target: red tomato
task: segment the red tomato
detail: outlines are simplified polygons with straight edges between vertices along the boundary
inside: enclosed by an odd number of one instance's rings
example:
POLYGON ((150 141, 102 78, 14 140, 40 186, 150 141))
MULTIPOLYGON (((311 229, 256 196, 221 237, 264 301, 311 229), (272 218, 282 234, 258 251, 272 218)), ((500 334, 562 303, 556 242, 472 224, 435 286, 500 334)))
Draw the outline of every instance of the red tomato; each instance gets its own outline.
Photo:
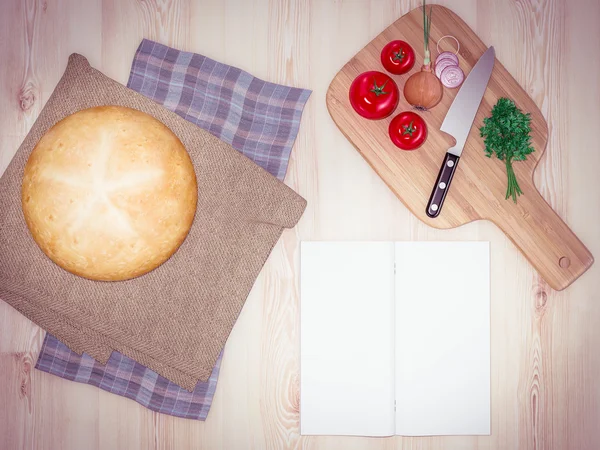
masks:
POLYGON ((395 145, 401 149, 406 150, 414 150, 421 146, 425 141, 427 137, 427 127, 425 121, 416 113, 409 111, 405 111, 394 117, 390 123, 389 130, 390 138, 395 145))
POLYGON ((382 49, 381 56, 381 61, 386 70, 394 74, 400 75, 408 72, 413 68, 415 61, 415 55, 414 51, 410 45, 404 41, 400 40, 395 40, 390 42, 382 49))
POLYGON ((370 71, 361 74, 354 80, 350 88, 349 95, 351 105, 358 114, 368 119, 381 119, 391 115, 396 108, 399 100, 399 91, 397 86, 390 76, 377 71, 370 71))

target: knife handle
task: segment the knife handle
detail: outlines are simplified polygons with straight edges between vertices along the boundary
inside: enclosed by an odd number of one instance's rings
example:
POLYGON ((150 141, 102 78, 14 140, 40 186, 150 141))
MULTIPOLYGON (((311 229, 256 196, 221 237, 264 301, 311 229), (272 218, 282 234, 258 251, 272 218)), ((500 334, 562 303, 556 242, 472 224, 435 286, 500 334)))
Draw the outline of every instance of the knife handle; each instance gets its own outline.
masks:
POLYGON ((439 172, 435 185, 433 189, 427 205, 426 212, 427 215, 432 218, 436 218, 440 213, 445 199, 458 164, 460 157, 457 156, 450 153, 446 153, 444 160, 439 172))

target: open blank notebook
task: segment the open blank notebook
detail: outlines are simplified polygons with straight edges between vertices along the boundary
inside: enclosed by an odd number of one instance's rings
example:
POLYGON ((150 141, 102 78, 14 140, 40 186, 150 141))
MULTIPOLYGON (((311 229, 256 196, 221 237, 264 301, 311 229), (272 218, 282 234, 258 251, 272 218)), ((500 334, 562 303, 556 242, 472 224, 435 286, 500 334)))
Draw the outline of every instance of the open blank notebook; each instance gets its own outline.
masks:
POLYGON ((490 435, 490 327, 489 242, 301 242, 301 361, 300 428, 303 435, 419 436, 424 435, 490 435))

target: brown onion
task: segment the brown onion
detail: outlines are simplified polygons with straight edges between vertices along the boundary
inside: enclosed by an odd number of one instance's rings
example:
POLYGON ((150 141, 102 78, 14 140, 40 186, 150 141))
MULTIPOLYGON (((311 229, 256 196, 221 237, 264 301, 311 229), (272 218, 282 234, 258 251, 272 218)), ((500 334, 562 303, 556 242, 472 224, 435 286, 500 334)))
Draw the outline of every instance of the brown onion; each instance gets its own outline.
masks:
POLYGON ((441 101, 443 94, 443 88, 441 82, 432 72, 430 63, 422 67, 421 71, 414 74, 406 81, 404 88, 404 95, 408 103, 420 110, 427 110, 435 106, 441 101))

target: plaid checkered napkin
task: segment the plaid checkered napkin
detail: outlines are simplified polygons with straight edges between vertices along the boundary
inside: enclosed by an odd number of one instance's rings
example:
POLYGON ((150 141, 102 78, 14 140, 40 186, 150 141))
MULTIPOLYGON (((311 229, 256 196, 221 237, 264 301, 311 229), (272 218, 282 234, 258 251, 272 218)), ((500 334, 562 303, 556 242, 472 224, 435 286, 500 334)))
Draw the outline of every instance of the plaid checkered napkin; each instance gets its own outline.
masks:
POLYGON ((205 420, 210 408, 216 388, 222 356, 220 355, 207 382, 198 382, 193 392, 182 388, 128 357, 114 351, 106 365, 100 364, 87 354, 78 355, 52 335, 47 334, 35 367, 39 370, 73 381, 93 385, 106 391, 132 399, 153 411, 196 420, 205 420))
MULTIPOLYGON (((184 52, 144 39, 137 50, 131 69, 128 87, 150 98, 228 143, 280 180, 285 177, 290 155, 299 127, 303 108, 310 94, 309 90, 289 87, 263 81, 237 68, 220 63, 198 54, 184 52)), ((183 389, 133 360, 117 352, 113 352, 107 364, 102 366, 87 354, 79 355, 47 333, 36 365, 37 369, 70 380, 93 385, 110 392, 132 399, 154 411, 190 419, 205 420, 215 392, 222 355, 219 356, 208 382, 199 382, 193 392, 183 389)))

